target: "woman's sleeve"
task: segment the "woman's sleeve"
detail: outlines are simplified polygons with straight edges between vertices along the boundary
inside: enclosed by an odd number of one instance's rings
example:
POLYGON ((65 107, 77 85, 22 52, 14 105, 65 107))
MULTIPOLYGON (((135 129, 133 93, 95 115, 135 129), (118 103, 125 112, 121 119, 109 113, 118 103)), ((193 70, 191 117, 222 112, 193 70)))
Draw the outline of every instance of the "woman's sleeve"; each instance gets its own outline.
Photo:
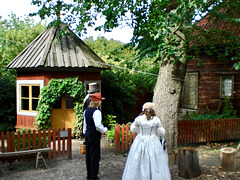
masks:
POLYGON ((131 124, 130 129, 132 133, 136 133, 134 132, 138 133, 139 131, 139 116, 136 118, 135 118, 134 122, 131 124))
POLYGON ((163 137, 164 137, 165 133, 165 131, 164 127, 163 127, 161 122, 159 118, 157 117, 158 118, 157 121, 157 135, 163 137))

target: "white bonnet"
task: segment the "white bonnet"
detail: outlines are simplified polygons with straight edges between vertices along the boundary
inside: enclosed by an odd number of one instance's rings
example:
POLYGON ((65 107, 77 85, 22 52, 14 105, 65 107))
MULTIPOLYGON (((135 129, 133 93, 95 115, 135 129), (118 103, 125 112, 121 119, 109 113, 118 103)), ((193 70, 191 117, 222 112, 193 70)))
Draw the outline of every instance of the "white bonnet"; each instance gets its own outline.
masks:
POLYGON ((151 102, 147 102, 143 105, 142 110, 143 111, 145 110, 143 109, 148 109, 149 110, 154 109, 154 104, 151 102))

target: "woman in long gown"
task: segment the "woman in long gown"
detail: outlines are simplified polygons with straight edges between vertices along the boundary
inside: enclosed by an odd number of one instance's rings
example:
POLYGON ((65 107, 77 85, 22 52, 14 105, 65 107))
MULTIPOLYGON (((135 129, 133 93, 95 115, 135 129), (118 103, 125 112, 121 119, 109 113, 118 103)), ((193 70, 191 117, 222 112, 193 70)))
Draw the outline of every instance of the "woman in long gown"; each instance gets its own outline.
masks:
POLYGON ((165 133, 165 129, 163 127, 159 118, 155 114, 153 107, 153 103, 148 102, 143 105, 142 113, 135 119, 130 128, 131 132, 137 132, 137 135, 130 149, 125 166, 122 178, 122 180, 170 180, 171 178, 170 172, 168 164, 168 156, 167 151, 165 147, 164 140, 163 138, 165 133))

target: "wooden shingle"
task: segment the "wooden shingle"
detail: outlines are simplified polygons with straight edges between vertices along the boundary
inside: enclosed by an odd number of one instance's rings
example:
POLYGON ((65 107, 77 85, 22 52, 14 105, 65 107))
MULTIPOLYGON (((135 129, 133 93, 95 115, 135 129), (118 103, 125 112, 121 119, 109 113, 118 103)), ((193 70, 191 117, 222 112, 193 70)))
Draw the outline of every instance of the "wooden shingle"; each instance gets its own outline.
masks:
POLYGON ((36 38, 16 57, 7 65, 7 68, 12 69, 28 69, 61 68, 81 68, 104 69, 109 69, 109 66, 93 51, 79 38, 68 28, 66 30, 69 35, 65 35, 58 41, 57 34, 60 30, 60 26, 58 26, 53 26, 47 29, 36 38))

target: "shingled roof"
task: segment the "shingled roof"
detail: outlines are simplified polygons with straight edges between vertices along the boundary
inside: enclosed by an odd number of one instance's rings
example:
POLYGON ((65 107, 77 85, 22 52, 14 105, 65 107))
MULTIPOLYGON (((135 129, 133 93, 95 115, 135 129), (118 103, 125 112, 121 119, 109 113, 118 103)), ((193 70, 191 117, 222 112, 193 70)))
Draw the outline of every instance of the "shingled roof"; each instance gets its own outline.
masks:
MULTIPOLYGON (((194 38, 195 39, 191 40, 190 47, 193 46, 200 46, 204 45, 213 44, 217 45, 218 44, 222 44, 228 41, 232 41, 239 40, 240 34, 240 23, 238 22, 231 21, 229 20, 212 18, 210 13, 200 20, 195 24, 197 29, 193 32, 193 36, 194 38)), ((220 8, 219 13, 224 14, 225 14, 226 9, 221 9, 220 8)))
MULTIPOLYGON (((214 22, 215 18, 213 19, 210 18, 210 15, 206 15, 206 17, 202 18, 196 25, 200 27, 201 27, 206 30, 213 29, 224 30, 232 32, 233 35, 240 36, 240 24, 238 22, 222 20, 218 20, 217 22, 214 22)), ((222 9, 218 11, 220 12, 218 13, 225 14, 226 9, 222 9)), ((237 18, 236 16, 235 18, 237 18)))
MULTIPOLYGON (((81 70, 85 68, 94 69, 107 69, 110 67, 93 51, 79 38, 68 28, 66 30, 69 35, 65 35, 58 41, 57 34, 60 30, 60 26, 52 26, 44 31, 36 38, 16 57, 7 65, 7 68, 12 69, 44 69, 48 68, 52 69, 59 68, 76 68, 81 70)), ((61 25, 62 28, 66 25, 61 25)))

